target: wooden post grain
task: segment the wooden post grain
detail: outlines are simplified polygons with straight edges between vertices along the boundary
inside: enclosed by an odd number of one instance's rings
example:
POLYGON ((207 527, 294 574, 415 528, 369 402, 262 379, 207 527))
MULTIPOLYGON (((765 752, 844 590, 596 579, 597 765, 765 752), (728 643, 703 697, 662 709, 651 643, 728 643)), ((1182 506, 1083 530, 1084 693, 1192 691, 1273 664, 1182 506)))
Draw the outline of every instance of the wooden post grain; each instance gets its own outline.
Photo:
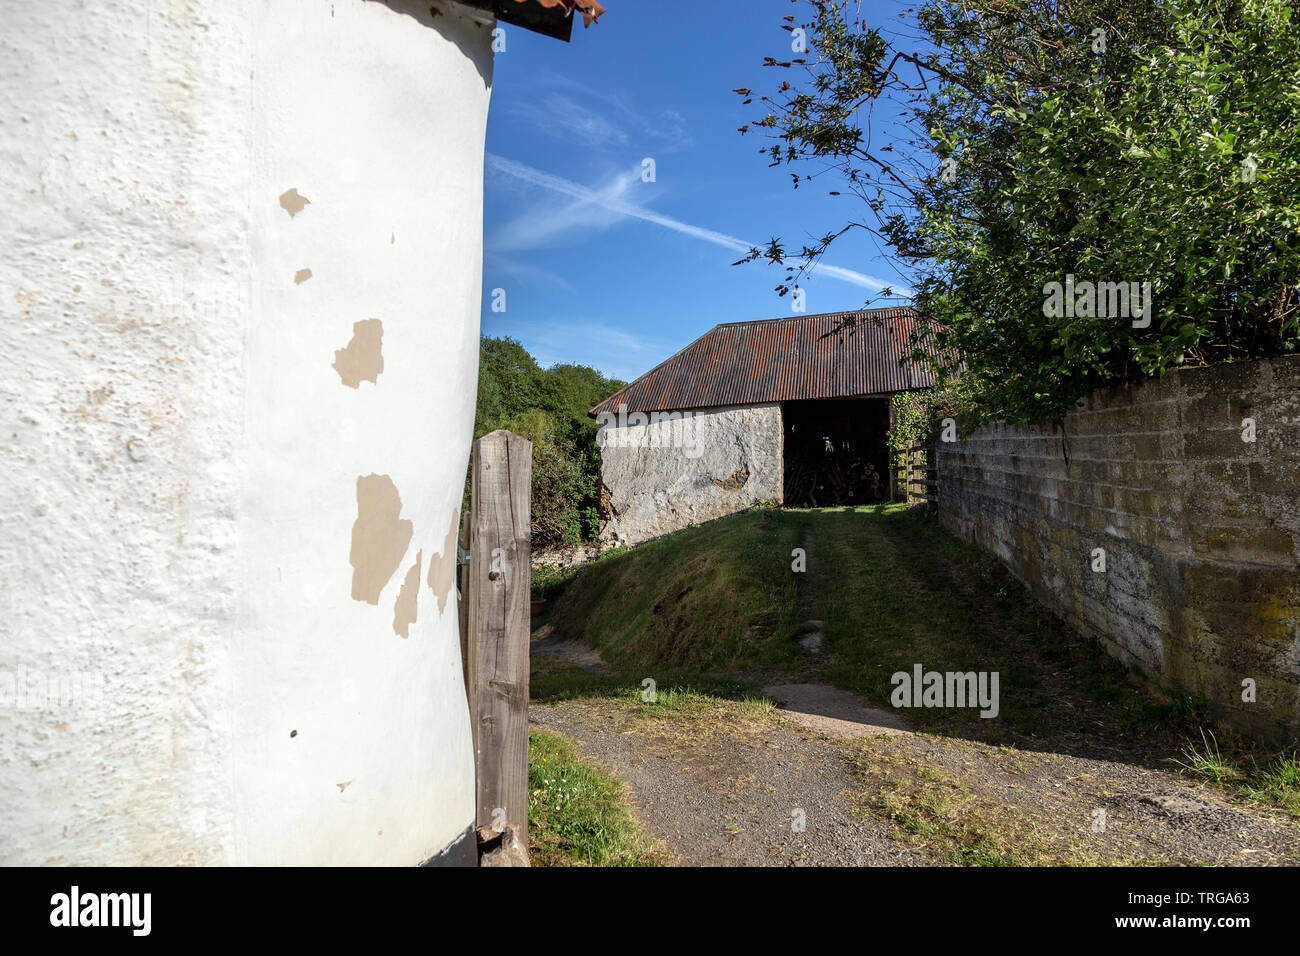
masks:
MULTIPOLYGON (((461 514, 457 542, 457 555, 458 619, 463 677, 463 681, 472 722, 474 713, 472 685, 470 681, 469 600, 468 594, 469 568, 467 564, 462 564, 462 554, 467 554, 470 548, 472 507, 461 514)), ((471 454, 471 468, 474 460, 471 454)))
POLYGON ((526 846, 528 811, 527 786, 530 610, 530 529, 531 443, 519 436, 499 429, 476 441, 473 448, 471 517, 468 572, 468 649, 470 701, 477 767, 477 825, 496 828, 509 823, 526 846))

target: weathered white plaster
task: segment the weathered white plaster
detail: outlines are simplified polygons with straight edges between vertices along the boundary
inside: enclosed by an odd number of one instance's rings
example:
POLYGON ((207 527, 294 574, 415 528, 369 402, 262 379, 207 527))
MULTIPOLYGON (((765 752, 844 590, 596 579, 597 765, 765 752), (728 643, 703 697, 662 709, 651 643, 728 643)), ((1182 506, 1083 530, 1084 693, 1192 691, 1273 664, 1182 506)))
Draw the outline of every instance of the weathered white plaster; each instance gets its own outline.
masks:
POLYGON ((335 0, 233 0, 100 3, 4 3, 0 59, 0 210, 7 225, 0 262, 0 862, 8 864, 418 863, 443 847, 474 820, 473 763, 459 652, 454 591, 441 614, 424 574, 443 550, 460 498, 470 441, 477 368, 483 140, 491 77, 490 29, 450 6, 335 0), (389 476, 414 533, 377 606, 352 599, 350 552, 359 475, 389 476), (382 321, 383 372, 350 389, 332 366, 360 320, 382 321), (394 633, 394 601, 417 552, 423 552, 417 618, 405 640, 394 633), (9 689, 44 675, 67 676, 65 699, 38 700, 9 689), (291 215, 279 198, 291 188, 310 201, 291 215))
POLYGON ((598 437, 601 454, 602 481, 607 489, 612 513, 601 533, 603 543, 629 546, 698 523, 739 511, 760 500, 779 502, 783 499, 783 434, 780 404, 776 403, 685 411, 681 420, 655 421, 656 413, 634 413, 602 422, 598 437))

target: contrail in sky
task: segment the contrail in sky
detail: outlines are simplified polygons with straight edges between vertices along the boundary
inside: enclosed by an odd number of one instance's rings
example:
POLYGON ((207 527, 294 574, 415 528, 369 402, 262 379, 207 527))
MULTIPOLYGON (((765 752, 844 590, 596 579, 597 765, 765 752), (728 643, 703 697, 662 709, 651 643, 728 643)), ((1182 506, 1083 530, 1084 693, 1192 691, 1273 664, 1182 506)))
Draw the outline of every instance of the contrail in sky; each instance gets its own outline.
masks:
MULTIPOLYGON (((583 185, 550 174, 520 162, 489 153, 485 158, 488 169, 533 185, 588 203, 592 203, 615 213, 653 223, 682 234, 718 245, 736 253, 747 253, 755 244, 732 236, 687 223, 605 193, 598 192, 583 185)), ((876 291, 891 285, 899 295, 909 295, 910 290, 859 272, 842 267, 819 263, 812 268, 811 275, 821 274, 876 291)))

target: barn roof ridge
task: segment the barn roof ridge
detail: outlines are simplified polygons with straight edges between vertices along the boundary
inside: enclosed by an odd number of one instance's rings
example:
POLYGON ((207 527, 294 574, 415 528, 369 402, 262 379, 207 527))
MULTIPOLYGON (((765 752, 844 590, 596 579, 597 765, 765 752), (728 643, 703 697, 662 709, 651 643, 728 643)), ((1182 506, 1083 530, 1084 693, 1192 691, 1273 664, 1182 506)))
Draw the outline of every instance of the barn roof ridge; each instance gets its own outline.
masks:
POLYGON ((762 404, 793 400, 851 397, 923 388, 934 384, 934 375, 908 364, 910 333, 923 319, 913 307, 907 305, 798 315, 718 324, 591 409, 592 417, 626 404, 630 412, 762 404), (859 331, 865 333, 837 353, 827 339, 842 329, 851 338, 859 331), (886 318, 889 324, 855 324, 846 329, 835 321, 847 316, 886 318))
POLYGON ((888 306, 865 309, 854 309, 836 310, 819 313, 801 313, 777 316, 764 319, 742 320, 715 324, 709 331, 728 326, 751 325, 791 321, 806 320, 846 315, 871 315, 888 312, 904 312, 915 313, 914 307, 907 305, 888 306))

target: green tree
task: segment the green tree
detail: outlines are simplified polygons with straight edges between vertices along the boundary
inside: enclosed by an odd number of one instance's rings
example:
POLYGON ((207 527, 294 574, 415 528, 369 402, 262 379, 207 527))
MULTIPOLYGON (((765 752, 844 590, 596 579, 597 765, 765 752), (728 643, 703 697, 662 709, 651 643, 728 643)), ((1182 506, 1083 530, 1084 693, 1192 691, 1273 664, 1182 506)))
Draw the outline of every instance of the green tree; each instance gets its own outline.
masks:
POLYGON ((501 427, 526 437, 533 444, 532 533, 534 546, 573 545, 594 538, 599 530, 600 468, 595 421, 586 414, 591 407, 626 384, 583 365, 559 364, 543 369, 516 339, 484 337, 481 341, 479 386, 474 435, 475 439, 501 427))
MULTIPOLYGON (((1289 0, 930 0, 915 10, 916 35, 887 38, 835 1, 809 0, 809 55, 770 66, 806 72, 806 79, 761 98, 770 111, 752 126, 775 140, 763 149, 775 165, 811 162, 863 202, 866 215, 794 252, 777 240, 745 257, 789 265, 787 286, 846 232, 863 228, 914 265, 917 307, 934 321, 918 333, 937 349, 941 384, 961 372, 977 413, 1018 422, 1061 418, 1075 400, 1107 381, 1194 365, 1300 350, 1300 204, 1294 184, 1300 165, 1300 14, 1289 0), (1116 316, 1086 295, 1053 314, 1053 284, 1063 288, 1069 275, 1081 282, 1149 283, 1150 305, 1142 316, 1116 316)), ((919 341, 914 360, 928 361, 919 341)))
POLYGON ((481 337, 478 398, 476 407, 475 438, 501 427, 514 416, 527 409, 537 406, 537 385, 542 373, 536 362, 517 340, 508 337, 491 338, 481 337))

